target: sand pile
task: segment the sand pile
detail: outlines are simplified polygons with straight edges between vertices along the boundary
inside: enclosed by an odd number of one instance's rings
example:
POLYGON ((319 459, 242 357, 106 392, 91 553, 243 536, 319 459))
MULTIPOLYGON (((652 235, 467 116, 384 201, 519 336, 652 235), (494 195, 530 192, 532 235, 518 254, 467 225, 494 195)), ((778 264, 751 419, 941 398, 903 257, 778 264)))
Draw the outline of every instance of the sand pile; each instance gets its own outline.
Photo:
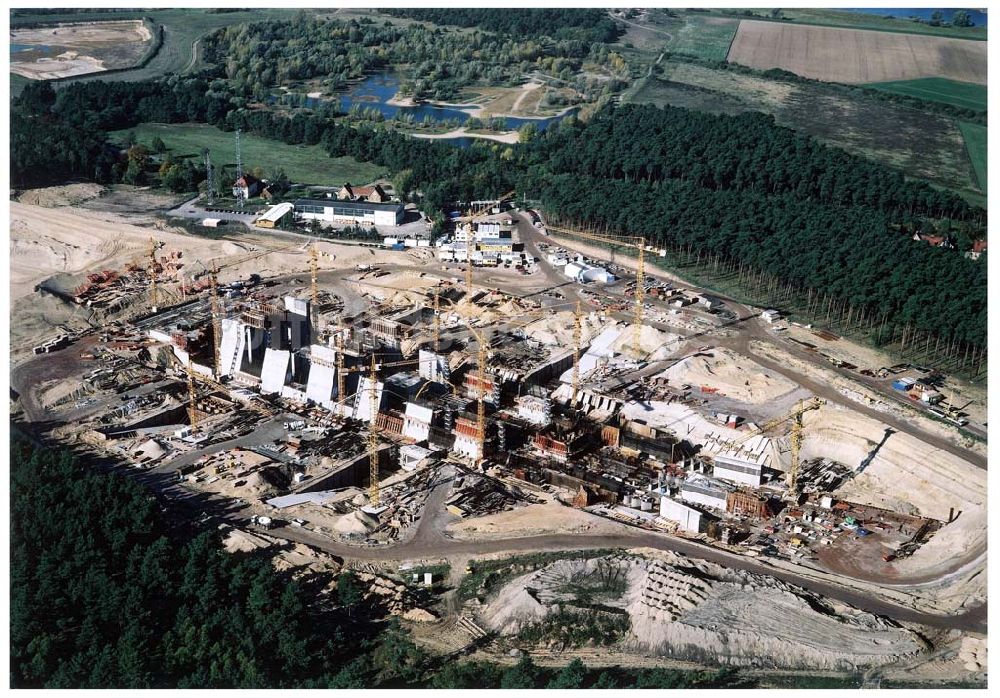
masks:
POLYGON ((628 325, 619 335, 609 347, 616 353, 621 354, 628 358, 649 361, 660 361, 666 359, 675 352, 684 338, 679 335, 659 330, 646 325, 642 325, 639 341, 639 351, 636 351, 635 331, 633 325, 628 325))
POLYGON ((334 526, 334 530, 339 534, 344 535, 352 535, 367 536, 376 526, 376 522, 370 517, 359 511, 355 511, 341 517, 334 526))
POLYGON ((106 193, 106 189, 100 185, 92 183, 79 183, 67 185, 27 190, 20 195, 16 200, 21 203, 47 207, 75 206, 87 201, 101 196, 106 193))
POLYGON ((341 565, 333 556, 313 549, 295 542, 290 548, 282 550, 273 560, 274 567, 280 571, 302 568, 307 568, 312 572, 339 572, 341 565))
POLYGON ((273 543, 272 539, 263 537, 250 532, 239 529, 233 528, 228 533, 224 539, 223 544, 227 552, 231 553, 242 552, 251 552, 268 547, 273 543))
MULTIPOLYGON (((573 342, 574 322, 575 313, 571 311, 563 311, 540 319, 524 327, 524 332, 527 337, 548 346, 554 346, 571 347, 573 342)), ((601 321, 594 312, 581 316, 581 344, 586 346, 604 329, 605 323, 601 321)), ((524 313, 522 309, 515 311, 524 313)))
POLYGON ((617 555, 587 560, 562 560, 509 582, 483 610, 484 621, 492 630, 511 635, 528 625, 538 623, 557 610, 576 610, 585 614, 595 604, 625 611, 632 627, 622 642, 624 648, 673 658, 725 663, 740 666, 767 666, 849 671, 863 666, 887 664, 920 652, 924 645, 915 634, 884 619, 841 604, 836 604, 770 577, 732 571, 714 564, 658 551, 652 559, 631 555, 617 555))
POLYGON ((773 401, 797 389, 797 385, 783 376, 769 372, 748 358, 730 350, 721 348, 713 348, 681 360, 659 375, 674 385, 708 386, 716 389, 727 397, 746 403, 757 404, 773 401))
POLYGON ((987 646, 985 638, 978 638, 967 636, 962 641, 958 656, 959 660, 963 662, 964 668, 970 671, 976 672, 985 670, 987 666, 987 646))

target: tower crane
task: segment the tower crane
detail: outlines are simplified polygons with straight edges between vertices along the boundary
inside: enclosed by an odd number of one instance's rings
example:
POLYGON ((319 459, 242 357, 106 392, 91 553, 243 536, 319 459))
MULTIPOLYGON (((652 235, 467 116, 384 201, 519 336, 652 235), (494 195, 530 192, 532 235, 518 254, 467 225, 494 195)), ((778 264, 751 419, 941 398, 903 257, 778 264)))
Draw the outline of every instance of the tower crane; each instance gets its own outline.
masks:
POLYGON ((186 363, 187 379, 189 398, 189 417, 190 425, 193 429, 197 423, 197 415, 196 400, 197 396, 194 381, 194 372, 192 366, 190 354, 186 363))
POLYGON ((210 310, 212 322, 213 334, 214 368, 215 376, 220 376, 221 368, 220 346, 222 330, 221 327, 221 311, 217 281, 217 274, 220 268, 214 265, 210 271, 210 310))
POLYGON ((572 387, 571 404, 575 406, 579 387, 579 377, 580 373, 579 366, 582 328, 581 313, 581 305, 579 299, 576 305, 576 309, 574 315, 574 331, 573 335, 574 349, 574 357, 572 373, 572 387))
POLYGON ((320 333, 318 320, 319 316, 318 305, 318 285, 317 281, 318 267, 318 252, 316 248, 316 243, 314 240, 309 249, 311 281, 311 305, 312 325, 315 329, 317 338, 320 333))
POLYGON ((818 409, 826 402, 816 396, 808 400, 800 401, 792 411, 784 415, 769 421, 741 439, 725 445, 734 450, 743 451, 743 444, 755 437, 763 434, 786 422, 791 421, 792 425, 790 438, 791 444, 791 465, 786 479, 789 494, 794 497, 798 488, 799 455, 804 435, 803 430, 802 415, 807 411, 818 409))
POLYGON ((379 505, 380 501, 379 478, 379 466, 378 447, 379 443, 378 428, 378 402, 376 384, 376 358, 374 353, 371 358, 370 388, 370 407, 371 421, 368 432, 368 443, 370 466, 370 475, 369 498, 370 505, 374 507, 379 505))
POLYGON ((158 302, 157 291, 157 269, 156 252, 163 244, 150 236, 149 267, 149 271, 151 295, 151 304, 153 312, 157 311, 158 302))
POLYGON ((619 237, 603 235, 591 232, 580 231, 549 225, 548 230, 585 239, 599 243, 630 248, 638 250, 635 293, 634 330, 634 348, 638 354, 641 350, 641 331, 644 313, 645 283, 645 252, 647 248, 645 238, 641 236, 629 237, 619 237))

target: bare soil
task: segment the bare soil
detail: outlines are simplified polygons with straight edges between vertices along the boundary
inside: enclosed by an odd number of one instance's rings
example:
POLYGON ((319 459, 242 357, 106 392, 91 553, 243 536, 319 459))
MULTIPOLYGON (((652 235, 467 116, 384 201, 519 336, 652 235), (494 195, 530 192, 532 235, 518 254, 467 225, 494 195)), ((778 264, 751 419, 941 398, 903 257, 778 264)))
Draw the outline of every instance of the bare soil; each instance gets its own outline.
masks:
POLYGON ((965 82, 986 84, 987 66, 987 42, 886 32, 801 25, 785 25, 772 22, 742 21, 728 55, 728 61, 760 69, 780 68, 808 78, 846 83, 865 83, 928 77, 944 77, 965 82))

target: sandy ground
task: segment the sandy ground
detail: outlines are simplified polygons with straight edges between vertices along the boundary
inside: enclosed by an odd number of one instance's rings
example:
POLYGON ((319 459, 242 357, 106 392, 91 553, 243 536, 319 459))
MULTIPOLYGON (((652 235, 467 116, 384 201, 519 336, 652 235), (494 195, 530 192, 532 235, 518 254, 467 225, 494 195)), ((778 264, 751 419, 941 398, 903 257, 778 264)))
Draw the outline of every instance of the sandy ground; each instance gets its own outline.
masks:
POLYGON ((458 540, 490 540, 561 533, 588 535, 608 535, 629 534, 634 530, 622 524, 555 502, 535 504, 483 517, 462 520, 449 526, 448 533, 458 540))
POLYGON ((975 452, 985 455, 987 451, 986 443, 961 436, 955 428, 924 416, 914 408, 909 408, 885 401, 880 396, 859 383, 844 377, 832 370, 827 370, 815 364, 808 364, 774 345, 755 341, 750 341, 751 351, 765 357, 780 361, 796 371, 824 382, 838 389, 841 394, 853 401, 906 420, 918 428, 975 452))
MULTIPOLYGON (((83 323, 90 312, 34 291, 39 283, 56 276, 60 287, 73 288, 82 283, 86 274, 107 269, 122 270, 127 263, 146 260, 152 235, 164 243, 161 255, 180 250, 188 278, 216 259, 221 264, 233 264, 220 271, 220 281, 227 282, 254 273, 267 274, 308 273, 309 261, 303 242, 279 242, 252 234, 240 235, 240 242, 208 239, 190 235, 179 229, 163 229, 135 224, 120 214, 68 206, 52 207, 94 193, 74 187, 24 193, 22 200, 46 202, 47 207, 14 201, 10 205, 10 239, 11 349, 28 347, 34 338, 51 335, 55 328, 71 319, 83 323), (269 248, 279 250, 259 257, 260 250, 269 248)), ((358 263, 374 264, 399 262, 406 254, 319 241, 317 245, 320 253, 320 269, 349 268, 358 263)), ((180 296, 179 283, 161 284, 160 291, 168 296, 180 296)))
POLYGON ((510 581, 482 611, 482 620, 491 630, 510 635, 525 627, 542 622, 557 609, 584 613, 578 601, 618 608, 626 613, 631 625, 617 645, 637 652, 674 658, 706 660, 739 666, 775 665, 780 667, 846 670, 857 666, 891 664, 902 658, 917 657, 924 644, 913 632, 836 602, 819 611, 812 596, 795 587, 764 576, 728 570, 717 565, 663 552, 645 551, 645 557, 630 554, 583 560, 561 560, 510 581))
POLYGON ((463 137, 477 138, 496 141, 509 144, 515 144, 519 142, 519 132, 513 131, 493 134, 489 134, 469 131, 467 128, 463 127, 442 134, 410 133, 409 135, 417 138, 432 139, 447 139, 463 137))
POLYGON ((707 386, 715 388, 729 398, 746 403, 757 404, 773 401, 797 389, 796 384, 780 375, 768 373, 765 369, 748 358, 726 349, 713 348, 679 362, 659 375, 665 377, 674 385, 688 384, 692 386, 707 386))
POLYGON ((916 438, 902 433, 892 433, 886 438, 885 425, 846 409, 828 405, 804 415, 804 439, 801 454, 803 458, 827 457, 857 470, 879 444, 884 442, 868 466, 839 489, 837 496, 843 499, 946 521, 953 512, 958 514, 955 521, 944 526, 911 557, 897 561, 895 565, 900 574, 931 574, 935 567, 948 567, 957 558, 968 555, 985 546, 987 481, 986 472, 951 454, 930 447, 916 438))
POLYGON ((143 43, 150 41, 152 37, 149 31, 140 20, 69 24, 14 30, 10 33, 10 43, 32 45, 66 50, 51 56, 37 57, 37 52, 31 51, 24 52, 26 59, 11 61, 11 71, 30 79, 48 79, 102 71, 119 65, 105 65, 105 61, 89 54, 99 49, 135 44, 135 56, 141 55, 143 43))
MULTIPOLYGON (((815 345, 820 352, 856 365, 860 369, 876 370, 894 365, 898 359, 876 349, 854 343, 844 338, 828 340, 807 329, 789 325, 785 335, 792 338, 815 345)), ((941 389, 950 402, 959 406, 969 415, 971 421, 982 423, 987 421, 987 392, 985 382, 974 384, 948 375, 941 389)))
POLYGON ((727 57, 727 61, 759 69, 781 68, 808 78, 847 83, 864 83, 940 76, 960 81, 986 84, 987 70, 987 42, 920 35, 802 25, 785 25, 773 22, 742 20, 727 57))
POLYGON ((57 55, 53 58, 43 57, 31 62, 12 62, 10 71, 29 79, 44 80, 100 72, 106 70, 104 62, 91 56, 81 55, 75 52, 69 51, 57 55))

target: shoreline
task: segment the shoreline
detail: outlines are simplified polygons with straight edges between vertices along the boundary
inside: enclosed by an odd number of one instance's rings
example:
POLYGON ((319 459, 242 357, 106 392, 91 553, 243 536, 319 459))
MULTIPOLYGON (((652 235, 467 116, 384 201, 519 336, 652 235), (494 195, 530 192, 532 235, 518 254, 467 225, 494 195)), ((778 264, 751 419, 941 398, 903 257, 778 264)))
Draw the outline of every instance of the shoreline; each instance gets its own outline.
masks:
POLYGON ((485 113, 488 105, 452 103, 429 100, 417 102, 411 97, 399 97, 398 93, 384 103, 390 106, 401 107, 417 107, 423 105, 439 108, 453 109, 463 111, 471 117, 480 119, 497 118, 513 118, 525 120, 540 121, 551 119, 562 118, 575 109, 579 109, 581 105, 568 106, 553 114, 544 116, 534 116, 506 113, 485 113))
POLYGON ((444 140, 463 137, 476 138, 509 144, 517 144, 519 141, 519 133, 516 131, 499 132, 495 134, 487 134, 470 132, 467 128, 462 127, 442 134, 430 134, 415 132, 401 131, 401 132, 413 137, 432 140, 440 139, 444 140))

